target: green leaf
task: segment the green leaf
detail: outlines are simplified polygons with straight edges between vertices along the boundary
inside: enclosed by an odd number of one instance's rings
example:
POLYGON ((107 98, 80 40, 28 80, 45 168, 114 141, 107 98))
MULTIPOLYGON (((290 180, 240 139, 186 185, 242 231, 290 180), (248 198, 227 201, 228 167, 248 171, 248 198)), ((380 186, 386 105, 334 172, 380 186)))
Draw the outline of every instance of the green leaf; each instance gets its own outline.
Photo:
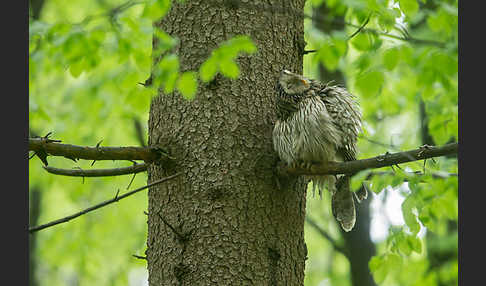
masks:
POLYGON ((250 54, 255 53, 257 49, 255 45, 249 36, 243 35, 239 35, 234 37, 227 42, 228 46, 233 47, 231 48, 238 52, 234 55, 235 57, 238 53, 242 52, 245 52, 250 54))
POLYGON ((80 60, 74 62, 70 64, 69 69, 71 75, 75 78, 79 77, 81 74, 85 69, 85 63, 84 59, 80 59, 80 60))
POLYGON ((415 0, 400 0, 399 3, 400 3, 400 7, 404 14, 409 17, 413 17, 418 11, 419 9, 419 5, 417 1, 415 0))
POLYGON ((171 49, 176 45, 178 41, 177 39, 172 37, 166 33, 162 30, 158 29, 154 29, 154 36, 157 40, 156 50, 152 53, 155 55, 160 55, 167 51, 171 49))
POLYGON ((402 232, 402 235, 396 240, 398 240, 397 243, 399 249, 401 253, 406 254, 404 255, 408 256, 412 253, 412 249, 411 244, 410 246, 407 239, 407 235, 402 232))
POLYGON ((403 202, 401 207, 402 209, 402 213, 406 224, 410 230, 414 235, 418 233, 420 230, 420 224, 418 223, 416 214, 414 212, 415 205, 416 201, 414 197, 415 196, 409 195, 403 202))
POLYGON ((359 51, 369 51, 376 50, 382 45, 383 41, 377 35, 373 33, 369 33, 361 31, 360 33, 359 33, 351 39, 351 43, 354 48, 359 51))
POLYGON ((375 256, 371 258, 368 265, 370 270, 373 274, 374 281, 378 284, 382 284, 386 277, 393 272, 398 272, 402 265, 402 260, 400 256, 392 253, 389 253, 383 256, 375 256))
POLYGON ((351 177, 351 188, 354 192, 355 191, 362 187, 363 182, 368 176, 371 171, 372 170, 364 170, 362 171, 361 171, 351 177))
POLYGON ((200 67, 199 71, 200 77, 203 82, 208 82, 212 80, 214 78, 218 71, 218 64, 216 58, 211 57, 203 63, 200 67))
POLYGON ((383 64, 387 70, 391 71, 392 70, 396 67, 398 63, 400 58, 400 54, 399 50, 395 48, 384 50, 382 60, 383 60, 383 64))
POLYGON ((239 69, 236 63, 234 61, 240 52, 253 53, 257 50, 256 47, 248 36, 243 35, 239 35, 221 44, 217 49, 213 50, 210 57, 201 65, 199 70, 201 81, 206 82, 212 80, 219 70, 224 76, 226 76, 233 79, 239 77, 239 69))
POLYGON ((381 29, 382 29, 386 32, 392 30, 395 26, 397 20, 396 18, 400 17, 401 13, 399 9, 395 8, 388 8, 386 9, 382 9, 380 14, 376 15, 378 16, 378 23, 381 29))
POLYGON ((169 0, 153 0, 149 2, 145 5, 145 7, 142 16, 147 17, 154 21, 158 20, 164 17, 165 15, 169 10, 171 6, 171 1, 169 0))
POLYGON ((413 251, 414 251, 419 254, 421 254, 422 250, 422 244, 421 239, 414 235, 408 235, 407 237, 408 243, 413 251))
POLYGON ((377 96, 384 82, 384 77, 382 72, 376 71, 371 71, 360 76, 356 79, 355 86, 364 97, 372 97, 377 96))
POLYGON ((384 261, 382 256, 373 256, 370 260, 368 264, 369 268, 371 272, 375 272, 378 268, 380 268, 384 261))
POLYGON ((333 71, 337 68, 339 61, 340 57, 338 53, 336 52, 336 48, 329 43, 326 42, 317 52, 317 56, 320 61, 328 70, 333 71))
POLYGON ((457 25, 458 21, 457 12, 457 8, 453 9, 453 11, 449 11, 452 9, 442 8, 434 14, 430 15, 427 19, 427 23, 429 27, 432 31, 437 32, 444 34, 448 36, 453 32, 457 32, 457 25))
POLYGON ((221 61, 220 64, 220 70, 223 75, 230 78, 235 79, 239 76, 239 68, 237 64, 233 61, 231 60, 227 60, 225 61, 221 61))
POLYGON ((195 95, 196 95, 198 83, 197 82, 197 74, 194 72, 184 72, 179 78, 178 82, 177 83, 177 89, 182 93, 183 97, 189 100, 193 100, 195 95))
POLYGON ((154 80, 154 85, 156 86, 163 85, 165 94, 172 92, 175 87, 178 78, 179 72, 179 60, 177 56, 173 54, 169 54, 164 57, 155 68, 153 76, 154 80))

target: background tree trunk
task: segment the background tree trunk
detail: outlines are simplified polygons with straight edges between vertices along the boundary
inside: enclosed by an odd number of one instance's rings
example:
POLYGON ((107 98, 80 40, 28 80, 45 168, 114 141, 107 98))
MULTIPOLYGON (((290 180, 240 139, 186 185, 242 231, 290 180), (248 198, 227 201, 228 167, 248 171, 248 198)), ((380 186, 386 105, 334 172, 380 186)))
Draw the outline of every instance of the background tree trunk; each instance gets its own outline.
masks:
MULTIPOLYGON (((40 212, 41 198, 41 192, 38 187, 35 186, 29 189, 29 225, 37 225, 40 212)), ((35 275, 36 271, 36 258, 35 254, 36 246, 36 240, 37 236, 33 235, 29 235, 29 280, 29 286, 33 286, 38 285, 35 275)))
MULTIPOLYGON (((272 133, 275 117, 275 83, 280 72, 283 68, 302 73, 303 31, 303 19, 279 12, 264 9, 258 10, 239 7, 237 1, 231 1, 232 5, 214 5, 214 1, 187 1, 183 4, 174 1, 171 10, 161 23, 154 25, 180 40, 175 51, 180 59, 181 71, 197 70, 201 64, 220 43, 236 35, 245 34, 251 36, 258 49, 257 54, 239 56, 240 77, 235 81, 218 75, 210 84, 200 84, 195 101, 185 101, 179 93, 161 94, 152 101, 149 122, 149 145, 163 145, 176 159, 172 166, 156 166, 149 169, 149 182, 176 172, 184 173, 178 179, 149 190, 149 205, 147 254, 150 285, 303 285, 306 248, 303 235, 306 200, 306 185, 303 180, 289 179, 281 184, 283 189, 278 190, 274 170, 277 159, 272 147, 272 133)), ((269 5, 303 10, 304 0, 268 1, 269 5)), ((262 1, 249 1, 245 4, 260 4, 262 1)))
MULTIPOLYGON (((369 259, 376 254, 375 246, 370 237, 370 224, 371 218, 369 206, 372 198, 372 194, 368 194, 368 198, 359 204, 355 204, 357 217, 354 229, 349 232, 345 232, 340 228, 342 234, 344 239, 350 265, 351 283, 356 286, 376 286, 368 266, 369 259)), ((346 80, 342 72, 338 69, 331 71, 327 69, 321 63, 319 67, 320 81, 327 82, 334 80, 336 84, 346 86, 346 80)), ((335 30, 344 30, 344 16, 334 16, 338 18, 334 21, 322 21, 316 24, 319 29, 326 33, 330 33, 335 30)), ((328 19, 329 10, 324 1, 318 9, 314 9, 314 17, 322 19, 328 19)))

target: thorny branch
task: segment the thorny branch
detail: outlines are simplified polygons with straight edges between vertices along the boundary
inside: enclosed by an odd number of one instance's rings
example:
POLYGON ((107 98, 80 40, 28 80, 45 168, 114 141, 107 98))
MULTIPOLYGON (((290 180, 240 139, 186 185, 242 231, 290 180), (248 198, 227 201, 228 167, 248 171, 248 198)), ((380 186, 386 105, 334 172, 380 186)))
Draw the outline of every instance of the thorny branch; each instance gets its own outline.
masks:
POLYGON ((379 168, 387 166, 392 166, 403 163, 421 160, 458 153, 458 143, 451 143, 438 147, 425 145, 417 149, 395 153, 389 153, 371 158, 345 162, 327 162, 323 164, 312 164, 309 168, 302 167, 288 166, 281 161, 277 167, 280 174, 285 175, 302 175, 351 174, 368 169, 379 168))
POLYGON ((182 174, 183 173, 176 173, 176 174, 160 179, 144 186, 131 191, 126 193, 122 195, 118 195, 119 190, 114 198, 110 199, 81 211, 74 214, 42 225, 29 228, 29 233, 31 233, 59 224, 67 222, 75 218, 100 208, 118 201, 134 194, 143 190, 164 182, 174 178, 182 174))
POLYGON ((77 25, 81 25, 86 24, 90 22, 95 19, 100 18, 108 17, 109 20, 112 21, 120 14, 130 8, 136 5, 143 4, 147 3, 147 1, 134 1, 130 0, 121 4, 110 9, 106 12, 95 15, 90 15, 85 18, 79 23, 77 23, 77 25))
POLYGON ((146 171, 148 166, 147 162, 140 164, 135 164, 132 166, 119 168, 105 169, 92 169, 88 170, 78 169, 66 169, 56 168, 48 166, 42 166, 46 171, 52 174, 68 176, 81 177, 92 177, 113 176, 117 176, 121 175, 134 174, 146 171))
POLYGON ((94 160, 142 160, 149 163, 164 159, 170 158, 161 148, 155 147, 106 147, 94 146, 96 147, 79 146, 67 144, 61 144, 59 140, 52 140, 45 137, 41 137, 37 138, 29 138, 29 151, 34 151, 47 167, 47 160, 45 160, 46 155, 57 156, 62 156, 76 161, 77 159, 94 160))

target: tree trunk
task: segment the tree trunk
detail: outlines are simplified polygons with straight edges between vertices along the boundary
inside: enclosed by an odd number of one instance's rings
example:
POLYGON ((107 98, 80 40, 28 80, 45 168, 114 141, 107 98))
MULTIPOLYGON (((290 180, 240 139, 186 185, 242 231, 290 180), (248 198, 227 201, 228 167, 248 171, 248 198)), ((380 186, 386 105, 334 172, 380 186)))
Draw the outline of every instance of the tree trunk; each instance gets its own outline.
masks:
POLYGON ((351 232, 346 233, 342 231, 345 242, 345 246, 348 250, 352 285, 361 286, 376 286, 368 266, 369 261, 376 253, 375 246, 370 237, 370 225, 371 219, 369 206, 371 201, 370 197, 360 202, 362 203, 356 205, 357 213, 356 224, 354 228, 351 232))
MULTIPOLYGON (((283 68, 302 73, 303 31, 303 19, 269 9, 247 9, 249 5, 260 4, 260 1, 249 1, 239 7, 238 1, 231 1, 231 5, 214 5, 214 1, 174 1, 171 11, 154 27, 180 39, 175 51, 180 59, 181 71, 197 70, 201 64, 221 42, 241 34, 250 35, 259 51, 252 55, 239 56, 240 77, 235 81, 218 75, 210 84, 200 83, 195 101, 186 101, 177 93, 159 95, 152 100, 149 123, 149 144, 163 146, 176 159, 172 166, 154 166, 149 169, 149 182, 177 172, 184 173, 178 179, 149 189, 149 202, 147 256, 150 285, 303 285, 306 250, 303 233, 306 201, 306 184, 302 179, 289 178, 277 188, 274 168, 278 159, 272 148, 272 133, 275 117, 275 83, 280 72, 283 68)), ((305 0, 266 1, 265 2, 302 11, 305 0)))

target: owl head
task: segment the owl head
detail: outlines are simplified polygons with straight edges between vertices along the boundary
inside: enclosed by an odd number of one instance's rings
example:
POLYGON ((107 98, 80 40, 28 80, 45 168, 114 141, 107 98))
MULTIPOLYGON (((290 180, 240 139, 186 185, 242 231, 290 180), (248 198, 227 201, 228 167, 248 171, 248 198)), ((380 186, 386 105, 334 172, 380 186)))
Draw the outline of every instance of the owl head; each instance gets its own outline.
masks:
POLYGON ((283 70, 280 75, 278 83, 280 83, 279 84, 286 94, 293 95, 298 94, 302 94, 306 91, 311 87, 309 79, 297 74, 295 74, 287 70, 283 70))

